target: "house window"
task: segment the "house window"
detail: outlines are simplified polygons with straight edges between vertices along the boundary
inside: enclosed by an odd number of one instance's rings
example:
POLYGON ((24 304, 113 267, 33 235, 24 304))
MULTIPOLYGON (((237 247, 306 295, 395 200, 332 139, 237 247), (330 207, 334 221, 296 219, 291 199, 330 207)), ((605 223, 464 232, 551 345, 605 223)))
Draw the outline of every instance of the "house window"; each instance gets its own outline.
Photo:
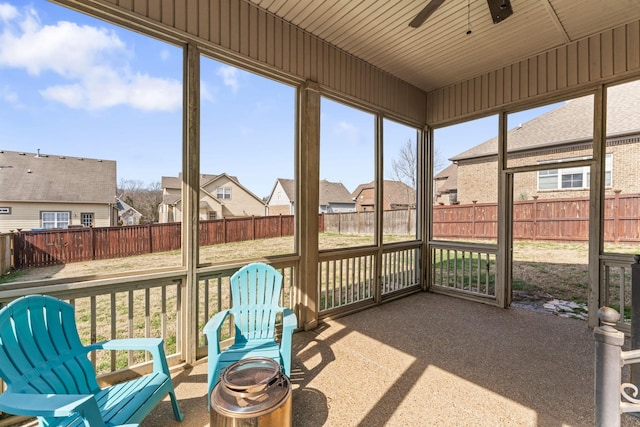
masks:
MULTIPOLYGON (((542 170, 538 172, 538 190, 578 189, 584 189, 589 188, 590 172, 590 167, 586 166, 580 166, 561 169, 552 169, 542 170)), ((607 154, 605 158, 605 187, 612 187, 612 154, 607 154)), ((574 160, 582 160, 580 159, 562 159, 564 160, 549 162, 540 162, 540 164, 559 163, 574 160)))
POLYGON ((229 187, 217 187, 216 190, 217 195, 215 196, 219 199, 231 199, 231 188, 229 187))
POLYGON ((214 211, 210 212, 209 213, 209 220, 215 220, 217 216, 216 212, 214 211))
POLYGON ((41 212, 42 228, 48 229, 61 228, 68 228, 70 216, 70 212, 41 212))
POLYGON ((84 227, 92 227, 94 224, 94 214, 92 213, 82 213, 81 216, 81 222, 84 227))

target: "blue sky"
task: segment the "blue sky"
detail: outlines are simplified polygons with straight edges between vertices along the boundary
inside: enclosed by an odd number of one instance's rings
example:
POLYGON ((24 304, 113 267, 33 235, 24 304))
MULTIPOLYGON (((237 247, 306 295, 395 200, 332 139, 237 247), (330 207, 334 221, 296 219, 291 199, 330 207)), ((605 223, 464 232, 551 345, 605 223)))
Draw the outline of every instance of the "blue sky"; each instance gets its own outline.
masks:
MULTIPOLYGON (((162 176, 177 176, 181 169, 182 109, 182 51, 175 46, 105 23, 43 0, 24 1, 0 1, 0 150, 35 152, 39 149, 45 154, 116 160, 118 180, 136 180, 148 184, 160 181, 162 176)), ((227 173, 236 176, 243 185, 260 197, 268 195, 277 178, 293 178, 295 93, 293 88, 204 57, 201 62, 201 172, 211 174, 227 173)), ((323 99, 321 118, 321 179, 343 183, 349 191, 374 178, 373 115, 323 99)), ((497 134, 495 118, 469 125, 458 126, 439 131, 437 145, 440 158, 446 159, 497 134)), ((390 126, 385 132, 385 178, 389 178, 392 158, 403 142, 415 137, 415 131, 405 126, 390 126)))

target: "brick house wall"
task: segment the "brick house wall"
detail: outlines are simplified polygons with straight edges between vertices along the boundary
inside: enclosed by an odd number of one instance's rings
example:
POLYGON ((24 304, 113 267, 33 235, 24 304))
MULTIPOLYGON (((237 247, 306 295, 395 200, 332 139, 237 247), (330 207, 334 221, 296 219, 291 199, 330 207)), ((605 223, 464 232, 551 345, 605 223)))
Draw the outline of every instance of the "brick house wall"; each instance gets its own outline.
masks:
POLYGON ((270 205, 268 209, 268 215, 270 216, 285 215, 289 215, 293 214, 290 211, 291 209, 289 205, 270 205))
MULTIPOLYGON (((458 162, 458 190, 457 197, 460 204, 468 204, 474 201, 481 203, 488 203, 497 201, 497 159, 494 157, 489 159, 462 161, 458 162)), ((605 195, 613 195, 615 190, 620 190, 622 194, 634 194, 640 192, 640 172, 637 167, 640 163, 640 151, 638 147, 640 137, 619 141, 607 142, 606 154, 613 154, 612 163, 612 186, 605 188, 605 195)), ((576 197, 585 197, 589 195, 589 189, 576 189, 538 190, 538 171, 517 173, 514 182, 514 200, 530 200, 535 196, 541 199, 576 197)), ((591 155, 591 147, 582 149, 556 149, 545 152, 508 158, 508 166, 513 167, 538 164, 538 162, 582 157, 591 155)))

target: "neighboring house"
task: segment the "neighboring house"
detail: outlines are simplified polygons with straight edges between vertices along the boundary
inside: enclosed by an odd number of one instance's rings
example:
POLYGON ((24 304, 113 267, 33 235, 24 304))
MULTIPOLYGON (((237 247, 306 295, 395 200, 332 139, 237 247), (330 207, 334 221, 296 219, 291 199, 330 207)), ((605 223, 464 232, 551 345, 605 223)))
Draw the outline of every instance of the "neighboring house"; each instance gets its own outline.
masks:
POLYGON ((453 163, 434 176, 434 204, 446 205, 457 204, 457 170, 458 166, 453 163))
POLYGON ((278 178, 267 200, 267 215, 271 216, 282 215, 293 215, 295 212, 295 180, 289 179, 278 178))
MULTIPOLYGON (((401 181, 383 180, 383 210, 395 210, 412 208, 416 208, 416 190, 401 181)), ((356 200, 356 212, 373 211, 375 208, 375 181, 365 184, 360 184, 352 194, 354 202, 356 200)))
POLYGON ((356 204, 353 200, 351 194, 342 183, 331 182, 321 179, 319 187, 319 213, 331 213, 352 212, 356 211, 355 206, 356 204))
POLYGON ((90 226, 101 227, 117 225, 118 217, 116 203, 116 161, 43 154, 19 152, 0 150, 0 232, 15 230, 48 229, 90 226))
MULTIPOLYGON (((319 184, 319 213, 355 212, 355 204, 350 193, 342 183, 337 183, 324 180, 321 180, 319 184)), ((267 201, 268 215, 287 215, 294 214, 295 200, 295 181, 291 179, 286 179, 278 178, 267 201)))
MULTIPOLYGON (((569 101, 554 109, 508 131, 507 136, 509 167, 549 164, 551 168, 539 171, 517 173, 514 200, 525 200, 537 197, 541 199, 579 197, 588 197, 590 170, 588 166, 568 168, 561 168, 562 162, 591 158, 593 137, 593 96, 589 96, 569 101)), ((625 194, 640 193, 640 88, 640 80, 634 82, 609 88, 607 95, 607 129, 605 167, 605 194, 610 195, 617 191, 625 194)), ((456 183, 457 201, 462 204, 492 202, 497 201, 497 162, 498 142, 496 137, 449 159, 457 165, 456 183)))
POLYGON ((119 198, 116 198, 116 205, 118 210, 119 224, 122 225, 136 225, 141 224, 142 214, 134 208, 119 198))
MULTIPOLYGON (((265 203, 245 187, 241 185, 236 177, 223 173, 219 175, 202 174, 200 178, 199 220, 209 220, 236 217, 259 216, 265 216, 265 203)), ((181 174, 177 177, 162 177, 161 184, 163 195, 163 200, 159 207, 159 223, 174 222, 180 222, 182 213, 182 178, 181 174)))

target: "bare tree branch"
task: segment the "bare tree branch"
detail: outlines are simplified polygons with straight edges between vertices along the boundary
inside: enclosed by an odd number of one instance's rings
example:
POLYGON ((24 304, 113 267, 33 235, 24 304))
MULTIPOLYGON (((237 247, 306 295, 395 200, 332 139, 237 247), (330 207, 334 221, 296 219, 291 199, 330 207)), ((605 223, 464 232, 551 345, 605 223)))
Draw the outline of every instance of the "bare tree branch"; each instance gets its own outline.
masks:
POLYGON ((162 193, 160 181, 152 183, 146 188, 141 180, 127 180, 121 179, 117 190, 119 198, 142 214, 142 222, 158 222, 158 206, 162 200, 162 193))
MULTIPOLYGON (((399 153, 398 158, 392 160, 392 167, 394 178, 399 181, 403 182, 415 189, 417 182, 417 151, 415 141, 407 140, 401 147, 399 153)), ((435 172, 442 169, 443 163, 442 156, 437 148, 434 151, 433 167, 435 172)))
POLYGON ((408 140, 401 146, 398 158, 392 160, 392 169, 395 176, 396 180, 403 182, 411 187, 411 188, 416 189, 417 174, 417 152, 415 142, 408 140))

